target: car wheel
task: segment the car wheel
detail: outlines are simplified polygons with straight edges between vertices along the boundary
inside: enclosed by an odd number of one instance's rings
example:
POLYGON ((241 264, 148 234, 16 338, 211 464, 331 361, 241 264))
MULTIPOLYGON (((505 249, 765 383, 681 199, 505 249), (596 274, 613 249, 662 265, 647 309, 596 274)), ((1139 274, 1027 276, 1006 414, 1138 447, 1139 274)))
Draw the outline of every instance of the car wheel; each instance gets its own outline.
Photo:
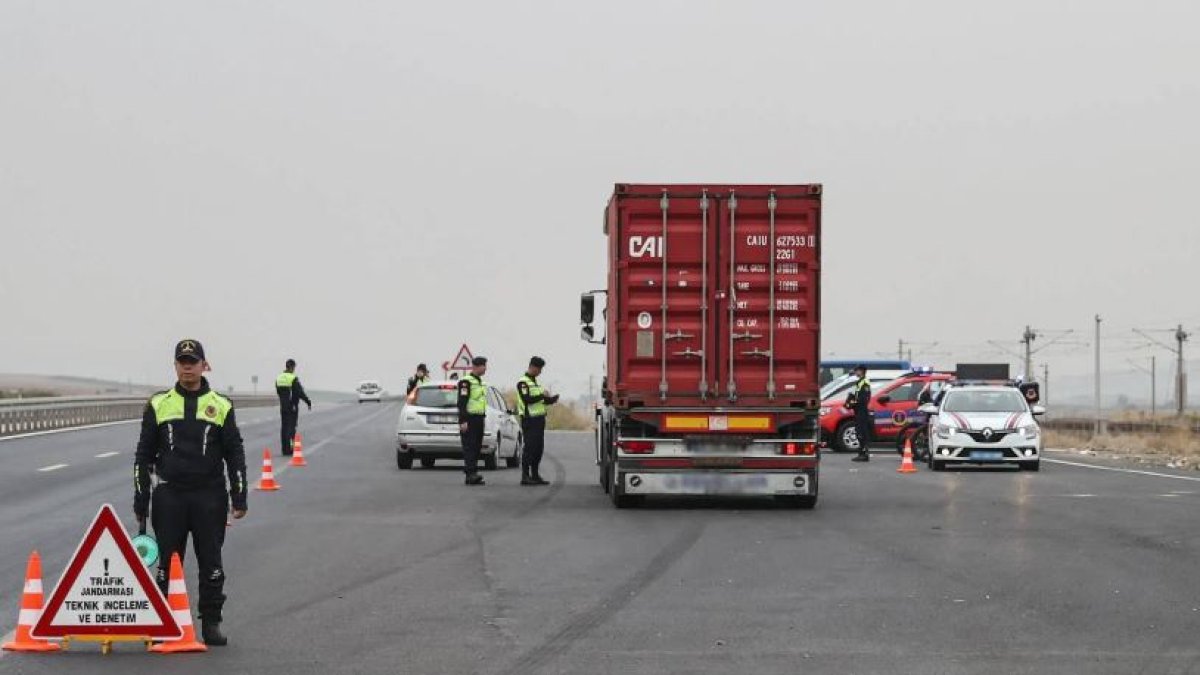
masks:
POLYGON ((484 455, 484 466, 486 470, 493 471, 497 470, 498 464, 497 457, 495 453, 484 455))
POLYGON ((1025 471, 1029 471, 1036 472, 1040 471, 1040 460, 1033 460, 1033 461, 1020 462, 1020 468, 1025 471))
POLYGON ((435 458, 421 458, 420 463, 423 468, 429 469, 434 467, 436 462, 435 458))
POLYGON ((396 454, 397 460, 397 465, 400 470, 408 470, 412 469, 413 465, 414 456, 412 452, 408 452, 398 449, 396 454))
POLYGON ((840 452, 857 452, 859 449, 859 440, 857 434, 857 429, 852 421, 842 422, 837 429, 835 433, 834 440, 835 449, 840 452))

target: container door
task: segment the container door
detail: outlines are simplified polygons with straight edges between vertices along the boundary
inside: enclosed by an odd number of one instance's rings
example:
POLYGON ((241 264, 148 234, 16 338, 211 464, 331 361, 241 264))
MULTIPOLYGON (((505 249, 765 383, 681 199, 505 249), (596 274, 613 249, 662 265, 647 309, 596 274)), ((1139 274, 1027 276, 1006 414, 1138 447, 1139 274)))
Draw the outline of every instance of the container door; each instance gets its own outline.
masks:
POLYGON ((618 278, 614 287, 618 289, 616 329, 622 333, 618 342, 629 349, 617 365, 627 370, 619 378, 630 390, 658 392, 656 399, 642 402, 647 406, 669 404, 672 399, 702 400, 712 396, 714 367, 711 355, 714 325, 711 301, 716 255, 715 201, 704 190, 692 189, 685 192, 623 195, 615 204, 618 232, 615 240, 618 278))
POLYGON ((806 192, 765 189, 731 190, 717 199, 721 242, 716 281, 720 315, 717 338, 720 354, 717 373, 720 396, 725 400, 767 405, 779 404, 780 399, 815 398, 819 392, 817 356, 819 352, 820 292, 820 197, 806 192))

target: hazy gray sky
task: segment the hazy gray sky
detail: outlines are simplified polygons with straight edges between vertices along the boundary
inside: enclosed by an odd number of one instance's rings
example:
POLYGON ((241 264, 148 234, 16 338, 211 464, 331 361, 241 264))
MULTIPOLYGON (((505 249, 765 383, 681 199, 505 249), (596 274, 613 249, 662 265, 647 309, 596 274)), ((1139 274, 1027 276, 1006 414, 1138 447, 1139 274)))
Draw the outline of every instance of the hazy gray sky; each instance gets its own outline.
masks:
MULTIPOLYGON (((1093 313, 1105 314, 1117 364, 1140 350, 1129 341, 1132 326, 1200 325, 1196 187, 1200 182, 1200 6, 1193 2, 624 2, 167 2, 6 0, 0 14, 0 371, 75 374, 154 382, 169 380, 170 344, 183 335, 204 340, 219 384, 248 387, 251 373, 270 378, 293 355, 310 387, 345 388, 371 376, 396 389, 416 361, 442 362, 464 341, 493 358, 493 381, 514 380, 532 352, 549 359, 548 380, 577 391, 600 367, 602 351, 577 341, 577 293, 603 283, 601 212, 613 182, 823 182, 826 186, 824 312, 825 351, 852 356, 894 351, 896 338, 939 342, 956 357, 980 356, 990 338, 1016 341, 1025 324, 1090 331, 1093 313)), ((1088 372, 1086 346, 1049 356, 1065 372, 1088 372)))

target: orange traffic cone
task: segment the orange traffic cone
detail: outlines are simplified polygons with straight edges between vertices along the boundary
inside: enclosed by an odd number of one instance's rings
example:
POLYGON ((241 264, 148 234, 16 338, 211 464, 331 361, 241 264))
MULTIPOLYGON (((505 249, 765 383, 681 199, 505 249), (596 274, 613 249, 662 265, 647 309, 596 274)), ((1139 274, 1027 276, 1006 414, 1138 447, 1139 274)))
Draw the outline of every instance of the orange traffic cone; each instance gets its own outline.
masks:
POLYGON ((17 627, 14 640, 3 645, 3 650, 22 652, 51 652, 60 650, 61 646, 57 643, 33 638, 30 633, 42 613, 44 600, 41 573, 41 563, 39 554, 35 551, 29 557, 17 627))
POLYGON ((916 473, 917 471, 916 467, 913 461, 911 439, 906 439, 904 448, 902 461, 898 471, 900 473, 916 473))
POLYGON ((183 570, 178 553, 173 553, 171 559, 168 592, 168 604, 176 621, 183 632, 181 639, 164 642, 151 647, 150 651, 158 653, 169 653, 200 652, 207 651, 207 646, 197 641, 191 614, 190 605, 186 589, 183 570))
POLYGON ((303 448, 302 437, 300 434, 296 434, 293 441, 293 454, 290 462, 290 466, 295 467, 304 467, 308 465, 303 456, 303 448))
POLYGON ((280 485, 275 480, 273 470, 273 466, 269 449, 264 449, 261 479, 255 490, 264 491, 275 491, 280 489, 280 485))

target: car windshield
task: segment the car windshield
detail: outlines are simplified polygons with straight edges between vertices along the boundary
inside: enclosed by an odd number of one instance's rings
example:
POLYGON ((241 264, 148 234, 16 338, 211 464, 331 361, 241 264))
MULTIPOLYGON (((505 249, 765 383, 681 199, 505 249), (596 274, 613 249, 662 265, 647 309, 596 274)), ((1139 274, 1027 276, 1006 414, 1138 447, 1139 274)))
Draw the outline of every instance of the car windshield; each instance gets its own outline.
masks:
POLYGON ((437 385, 439 386, 418 387, 414 404, 419 407, 438 408, 457 408, 457 389, 451 385, 437 385))
POLYGON ((1014 413, 1023 412, 1027 410, 1023 396, 1017 390, 989 391, 953 391, 947 394, 943 409, 947 412, 968 413, 1014 413))
MULTIPOLYGON (((820 396, 822 401, 832 398, 845 395, 857 380, 857 376, 850 374, 841 377, 829 383, 823 387, 820 392, 820 396)), ((877 377, 867 376, 873 390, 877 390, 892 382, 897 378, 890 376, 877 377)))

